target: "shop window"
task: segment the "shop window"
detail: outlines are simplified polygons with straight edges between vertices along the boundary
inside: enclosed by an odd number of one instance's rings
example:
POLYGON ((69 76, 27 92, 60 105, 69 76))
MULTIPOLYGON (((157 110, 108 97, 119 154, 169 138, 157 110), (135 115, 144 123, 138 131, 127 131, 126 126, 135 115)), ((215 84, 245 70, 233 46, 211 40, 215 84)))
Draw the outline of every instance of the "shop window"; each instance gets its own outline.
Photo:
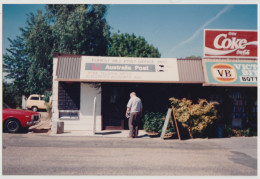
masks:
POLYGON ((234 92, 229 94, 229 98, 232 99, 233 104, 232 113, 232 127, 237 128, 245 128, 246 124, 248 120, 247 110, 248 102, 247 95, 241 92, 234 92))
POLYGON ((80 108, 80 83, 71 83, 61 82, 59 83, 58 96, 58 109, 61 110, 79 110, 80 108))
POLYGON ((77 110, 60 110, 59 113, 59 118, 62 119, 79 119, 79 111, 77 110))

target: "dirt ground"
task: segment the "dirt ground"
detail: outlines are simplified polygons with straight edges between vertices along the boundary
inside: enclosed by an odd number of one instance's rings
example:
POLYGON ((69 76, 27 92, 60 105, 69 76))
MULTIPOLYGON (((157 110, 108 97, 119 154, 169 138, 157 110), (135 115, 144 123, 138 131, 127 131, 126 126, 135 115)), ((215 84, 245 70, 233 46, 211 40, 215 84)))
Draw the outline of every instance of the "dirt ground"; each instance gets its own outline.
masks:
POLYGON ((50 133, 51 125, 51 121, 50 117, 49 117, 47 112, 39 112, 41 115, 40 123, 39 123, 36 125, 30 127, 29 130, 30 133, 44 133, 48 134, 50 133))

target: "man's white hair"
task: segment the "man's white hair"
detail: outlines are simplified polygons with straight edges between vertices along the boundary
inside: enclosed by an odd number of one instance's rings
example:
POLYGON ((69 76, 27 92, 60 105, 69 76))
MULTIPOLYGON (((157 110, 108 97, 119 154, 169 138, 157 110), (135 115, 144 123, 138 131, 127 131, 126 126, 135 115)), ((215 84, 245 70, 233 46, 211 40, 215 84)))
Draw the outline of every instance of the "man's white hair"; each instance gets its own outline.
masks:
POLYGON ((130 95, 132 96, 136 96, 136 93, 135 92, 131 92, 130 95))

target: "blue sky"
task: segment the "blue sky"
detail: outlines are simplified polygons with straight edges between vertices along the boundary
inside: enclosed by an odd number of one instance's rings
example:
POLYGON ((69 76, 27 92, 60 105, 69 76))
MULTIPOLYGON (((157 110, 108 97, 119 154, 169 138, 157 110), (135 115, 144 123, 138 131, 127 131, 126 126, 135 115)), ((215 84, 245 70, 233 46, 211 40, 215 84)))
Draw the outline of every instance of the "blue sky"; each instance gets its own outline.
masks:
MULTIPOLYGON (((137 36, 142 36, 151 44, 158 48, 162 55, 162 57, 169 58, 177 57, 178 58, 194 55, 199 56, 203 56, 203 29, 236 29, 257 30, 257 5, 179 5, 159 5, 109 5, 106 18, 109 24, 112 27, 111 32, 133 33, 137 36)), ((44 10, 44 5, 9 5, 3 4, 3 52, 6 53, 5 49, 9 47, 8 38, 14 39, 16 35, 20 35, 19 27, 24 27, 25 25, 27 14, 31 12, 36 12, 37 9, 44 10)))

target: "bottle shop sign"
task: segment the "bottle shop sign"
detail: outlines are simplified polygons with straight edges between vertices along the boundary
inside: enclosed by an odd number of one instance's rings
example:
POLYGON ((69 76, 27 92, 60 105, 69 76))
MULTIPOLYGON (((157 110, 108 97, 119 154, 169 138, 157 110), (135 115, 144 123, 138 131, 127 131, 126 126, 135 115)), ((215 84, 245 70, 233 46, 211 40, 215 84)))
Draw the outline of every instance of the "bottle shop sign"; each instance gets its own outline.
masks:
POLYGON ((255 62, 240 62, 220 61, 204 61, 203 64, 205 74, 206 78, 206 83, 208 84, 212 84, 225 86, 232 85, 242 86, 247 85, 253 86, 257 85, 258 78, 257 74, 258 72, 257 63, 255 62))
POLYGON ((204 30, 204 57, 225 57, 246 58, 257 58, 257 31, 253 31, 233 30, 204 30))

